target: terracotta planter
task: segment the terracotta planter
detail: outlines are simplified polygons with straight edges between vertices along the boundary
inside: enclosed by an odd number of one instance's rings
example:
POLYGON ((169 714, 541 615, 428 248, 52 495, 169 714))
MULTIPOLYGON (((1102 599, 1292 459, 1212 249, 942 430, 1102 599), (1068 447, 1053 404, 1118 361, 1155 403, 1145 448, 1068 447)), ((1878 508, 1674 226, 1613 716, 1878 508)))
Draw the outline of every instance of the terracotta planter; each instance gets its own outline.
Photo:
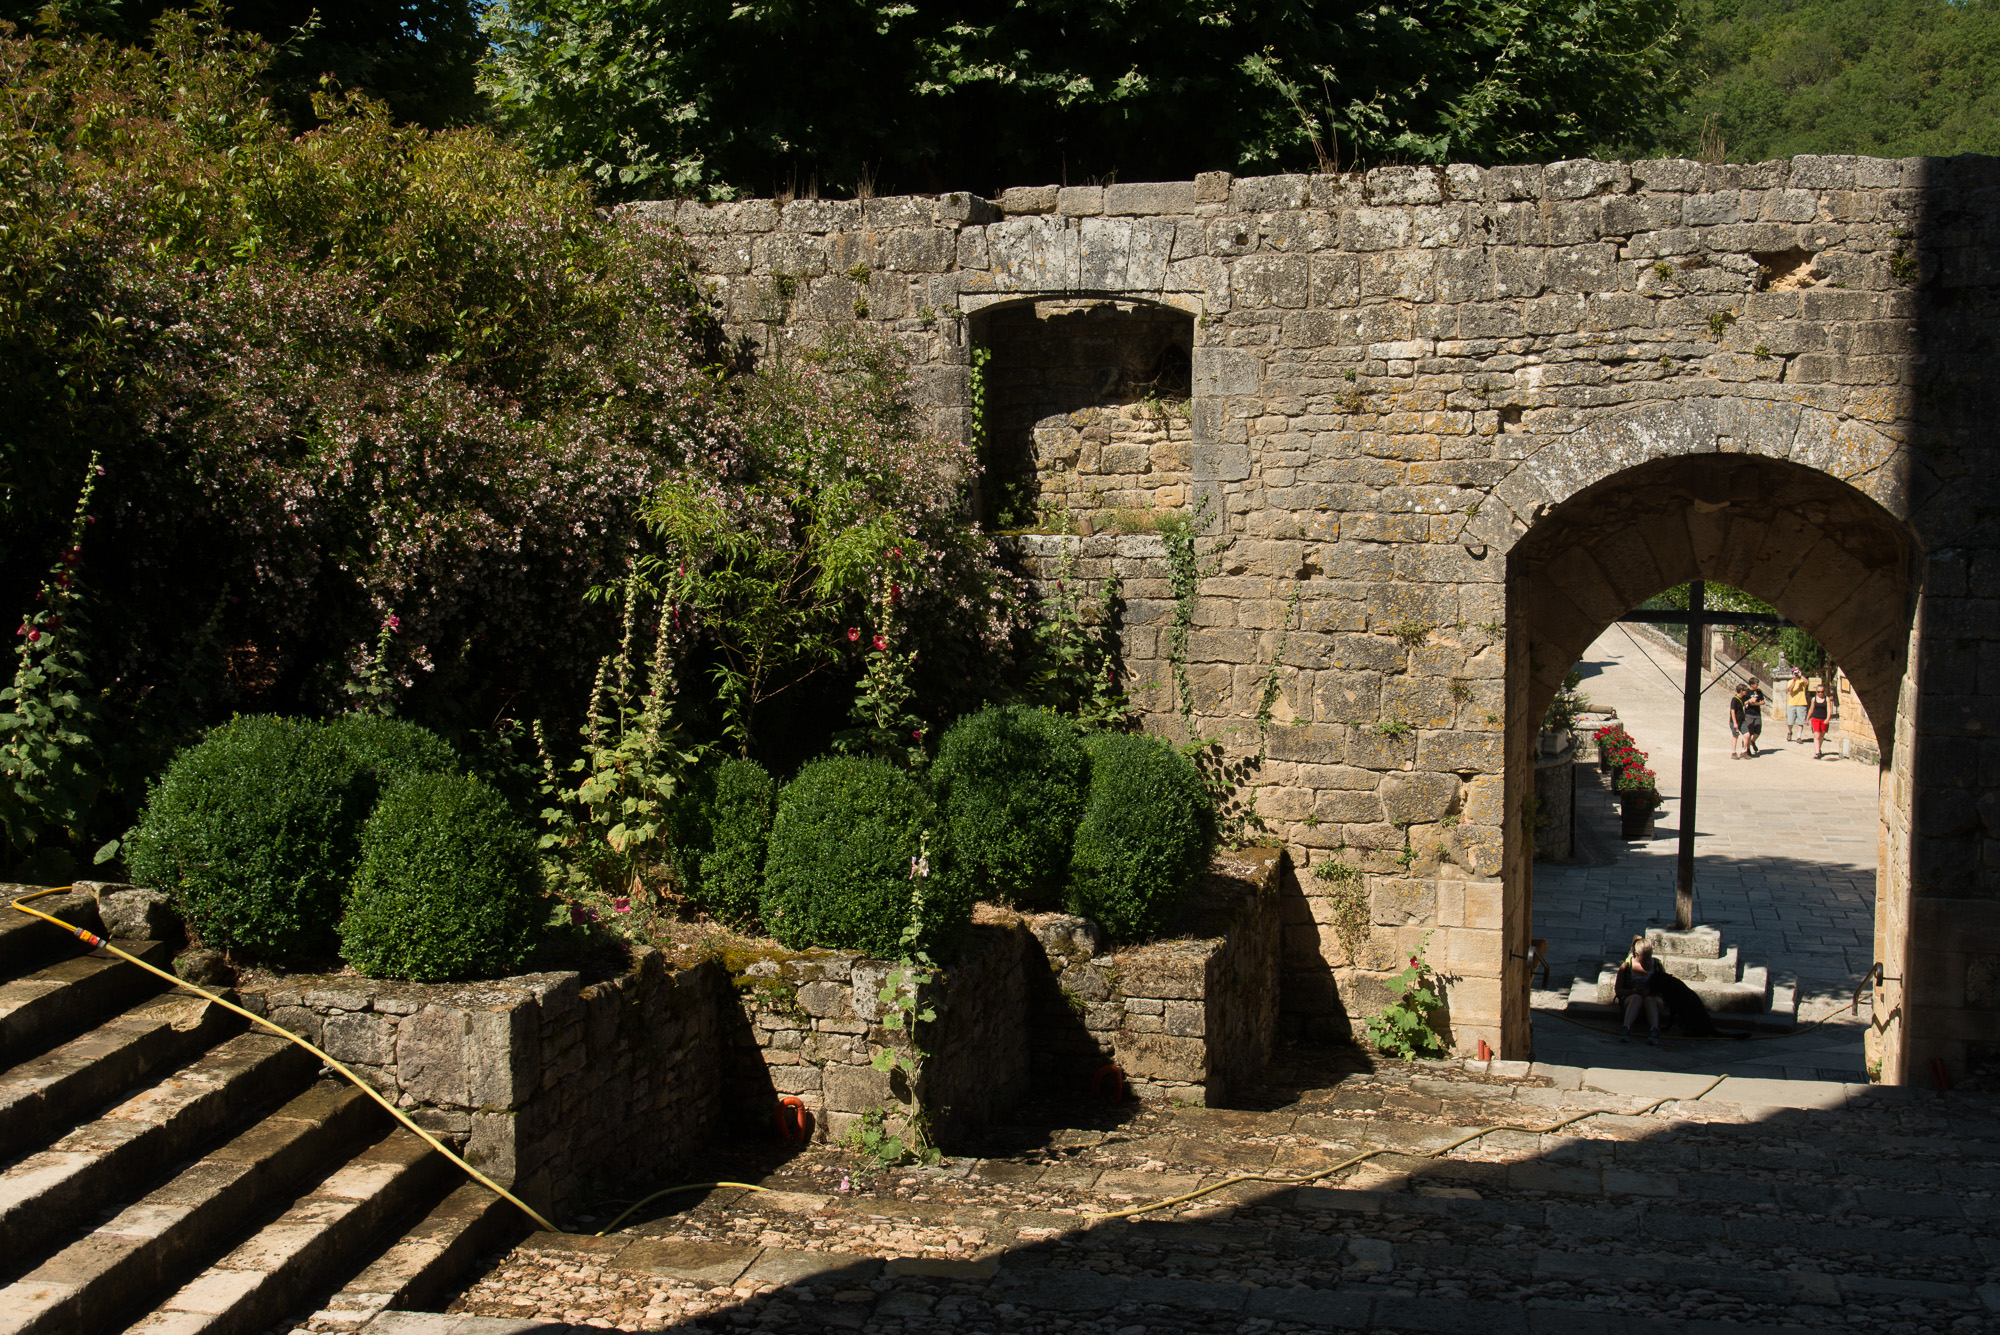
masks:
POLYGON ((1646 792, 1623 792, 1619 794, 1622 836, 1627 839, 1649 839, 1653 836, 1654 815, 1659 804, 1656 793, 1646 792))

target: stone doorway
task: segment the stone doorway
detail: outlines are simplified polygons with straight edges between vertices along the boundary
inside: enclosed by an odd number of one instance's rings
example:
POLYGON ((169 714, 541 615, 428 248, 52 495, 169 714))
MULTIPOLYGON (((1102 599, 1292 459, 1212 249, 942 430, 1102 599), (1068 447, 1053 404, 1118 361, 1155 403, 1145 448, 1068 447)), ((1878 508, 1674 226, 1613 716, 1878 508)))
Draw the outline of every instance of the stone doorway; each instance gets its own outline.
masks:
MULTIPOLYGON (((1877 814, 1874 955, 1888 978, 1900 981, 1907 949, 1910 891, 1912 720, 1898 716, 1916 696, 1910 649, 1921 607, 1919 547, 1907 528, 1861 491, 1815 468, 1757 455, 1704 453, 1652 460, 1609 474, 1540 514, 1510 553, 1507 570, 1509 699, 1507 788, 1510 814, 1521 820, 1539 722, 1562 678, 1615 619, 1663 589, 1697 578, 1741 588, 1768 602, 1819 640, 1851 680, 1882 748, 1877 814)), ((1535 871, 1527 838, 1510 839, 1506 865, 1505 926, 1511 964, 1503 999, 1504 1039, 1525 1053, 1535 871)), ((1877 987, 1868 1054, 1887 1081, 1903 1080, 1905 1036, 1898 989, 1877 987)), ((1671 914, 1671 877, 1661 882, 1657 918, 1671 914)))

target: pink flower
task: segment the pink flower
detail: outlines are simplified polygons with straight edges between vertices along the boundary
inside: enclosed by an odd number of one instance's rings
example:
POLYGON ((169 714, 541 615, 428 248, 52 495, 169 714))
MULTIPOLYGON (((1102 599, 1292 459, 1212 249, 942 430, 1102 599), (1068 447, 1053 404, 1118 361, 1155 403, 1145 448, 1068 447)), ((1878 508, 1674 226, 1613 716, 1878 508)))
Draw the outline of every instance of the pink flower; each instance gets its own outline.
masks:
POLYGON ((849 627, 846 632, 849 643, 859 642, 860 634, 859 629, 855 627, 849 627))
POLYGON ((902 552, 900 547, 891 549, 889 554, 892 559, 898 560, 902 560, 902 552))
POLYGON ((901 590, 899 585, 892 583, 889 589, 889 595, 891 606, 897 606, 900 602, 901 590))
POLYGON ((631 907, 629 897, 620 896, 613 898, 611 906, 614 912, 621 914, 629 913, 631 907))
POLYGON ((387 618, 384 624, 385 628, 394 633, 398 632, 400 627, 400 617, 393 614, 387 618))
POLYGON ((876 651, 880 652, 885 651, 888 647, 888 642, 885 636, 877 633, 873 638, 873 646, 876 651))
POLYGON ((32 629, 27 632, 27 641, 31 644, 38 642, 41 637, 41 631, 32 629))
POLYGON ((913 740, 920 742, 924 735, 924 729, 916 729, 911 733, 913 740))
POLYGON ((572 925, 582 925, 597 919, 598 915, 596 911, 573 903, 570 907, 570 920, 572 925))

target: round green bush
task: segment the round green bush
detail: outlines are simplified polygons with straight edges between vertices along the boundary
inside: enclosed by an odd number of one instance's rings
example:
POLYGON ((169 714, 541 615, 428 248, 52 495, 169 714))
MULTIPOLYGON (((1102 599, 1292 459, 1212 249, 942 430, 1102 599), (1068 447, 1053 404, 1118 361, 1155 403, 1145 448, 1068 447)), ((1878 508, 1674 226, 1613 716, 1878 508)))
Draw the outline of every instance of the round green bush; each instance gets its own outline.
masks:
POLYGON ((204 945, 273 964, 308 962, 333 950, 343 896, 357 862, 359 833, 378 790, 367 769, 317 722, 268 716, 237 717, 178 754, 155 784, 123 851, 132 879, 171 895, 204 945))
POLYGON ((401 719, 368 713, 349 713, 326 724, 328 733, 373 773, 384 790, 414 775, 461 773, 464 768, 456 752, 447 742, 426 728, 401 719))
POLYGON ((1215 842, 1213 809, 1194 764, 1162 740, 1144 735, 1100 734, 1084 739, 1092 763, 1087 809, 1077 829, 1071 866, 1070 910, 1094 920, 1115 936, 1130 938, 1159 932, 1170 925, 1188 889, 1210 860, 1215 842))
POLYGON ((775 785, 763 767, 746 759, 731 758, 701 773, 680 806, 676 827, 678 847, 677 864, 685 896, 693 905, 729 926, 746 927, 756 923, 776 795, 775 785))
POLYGON ((780 794, 766 864, 760 914, 768 932, 794 949, 814 946, 850 950, 892 960, 920 950, 940 959, 957 941, 970 916, 971 901, 949 875, 936 839, 928 843, 928 875, 913 875, 912 861, 926 856, 925 835, 933 820, 933 805, 915 778, 881 760, 836 756, 809 764, 780 794))
POLYGON ((527 961, 543 916, 542 877, 533 834, 513 813, 499 791, 470 775, 413 775, 385 794, 363 828, 361 861, 340 930, 344 958, 367 976, 425 981, 502 977, 517 972, 527 961))
POLYGON ((1089 786, 1090 758, 1074 725, 1050 712, 1021 706, 989 707, 959 720, 945 734, 930 773, 949 842, 953 874, 963 879, 974 898, 1000 899, 1030 909, 1060 908, 1068 877, 1072 845, 1089 786))

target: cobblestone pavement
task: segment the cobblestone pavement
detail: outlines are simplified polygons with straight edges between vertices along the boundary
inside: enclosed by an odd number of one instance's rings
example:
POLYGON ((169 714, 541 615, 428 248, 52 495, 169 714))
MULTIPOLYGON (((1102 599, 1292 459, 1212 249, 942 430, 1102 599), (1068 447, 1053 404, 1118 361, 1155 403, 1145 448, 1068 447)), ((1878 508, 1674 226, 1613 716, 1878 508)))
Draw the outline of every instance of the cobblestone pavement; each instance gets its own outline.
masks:
MULTIPOLYGON (((1040 1106, 990 1136, 978 1155, 924 1168, 874 1169, 845 1147, 817 1147, 780 1162, 747 1145, 722 1151, 699 1171, 772 1188, 715 1190, 662 1202, 610 1237, 538 1234, 487 1263, 444 1316, 381 1321, 371 1335, 477 1335, 566 1329, 850 1332, 887 1335, 943 1330, 1118 1335, 1325 1330, 1595 1333, 1611 1321, 1646 1335, 1715 1335, 1746 1330, 1991 1331, 2000 1319, 2000 1099, 1852 1086, 1494 1063, 1500 1069, 1370 1061, 1351 1049, 1293 1049, 1255 1108, 1215 1110, 1156 1104, 1040 1106), (1091 1216, 1182 1194, 1247 1171, 1288 1180, 1246 1182, 1132 1219, 1091 1216), (1515 1126, 1432 1159, 1420 1156, 1493 1123, 1515 1126), (1584 1111, 1597 1114, 1546 1135, 1536 1130, 1584 1111), (1368 1148, 1387 1154, 1340 1169, 1368 1148)), ((610 1222, 607 1214, 572 1221, 582 1231, 610 1222)))
MULTIPOLYGON (((1748 962, 1798 976, 1801 1021, 1817 1020, 1849 1005, 1872 963, 1878 772, 1875 765, 1831 758, 1814 761, 1811 743, 1785 743, 1782 711, 1771 712, 1760 757, 1731 761, 1725 683, 1704 695, 1696 873, 1696 921, 1718 927, 1748 962)), ((1583 1065, 1610 1063, 1810 1079, 1865 1079, 1861 1021, 1848 1015, 1804 1037, 1740 1044, 1688 1043, 1662 1053, 1568 1024, 1549 1013, 1565 1004, 1571 976, 1622 956, 1635 931, 1672 916, 1678 832, 1681 741, 1680 649, 1615 626, 1585 654, 1583 690, 1596 706, 1614 708, 1659 775, 1664 798, 1653 840, 1626 842, 1617 837, 1615 808, 1588 765, 1579 771, 1579 863, 1535 865, 1534 935, 1550 939, 1550 988, 1536 993, 1535 1052, 1541 1058, 1583 1065)))

